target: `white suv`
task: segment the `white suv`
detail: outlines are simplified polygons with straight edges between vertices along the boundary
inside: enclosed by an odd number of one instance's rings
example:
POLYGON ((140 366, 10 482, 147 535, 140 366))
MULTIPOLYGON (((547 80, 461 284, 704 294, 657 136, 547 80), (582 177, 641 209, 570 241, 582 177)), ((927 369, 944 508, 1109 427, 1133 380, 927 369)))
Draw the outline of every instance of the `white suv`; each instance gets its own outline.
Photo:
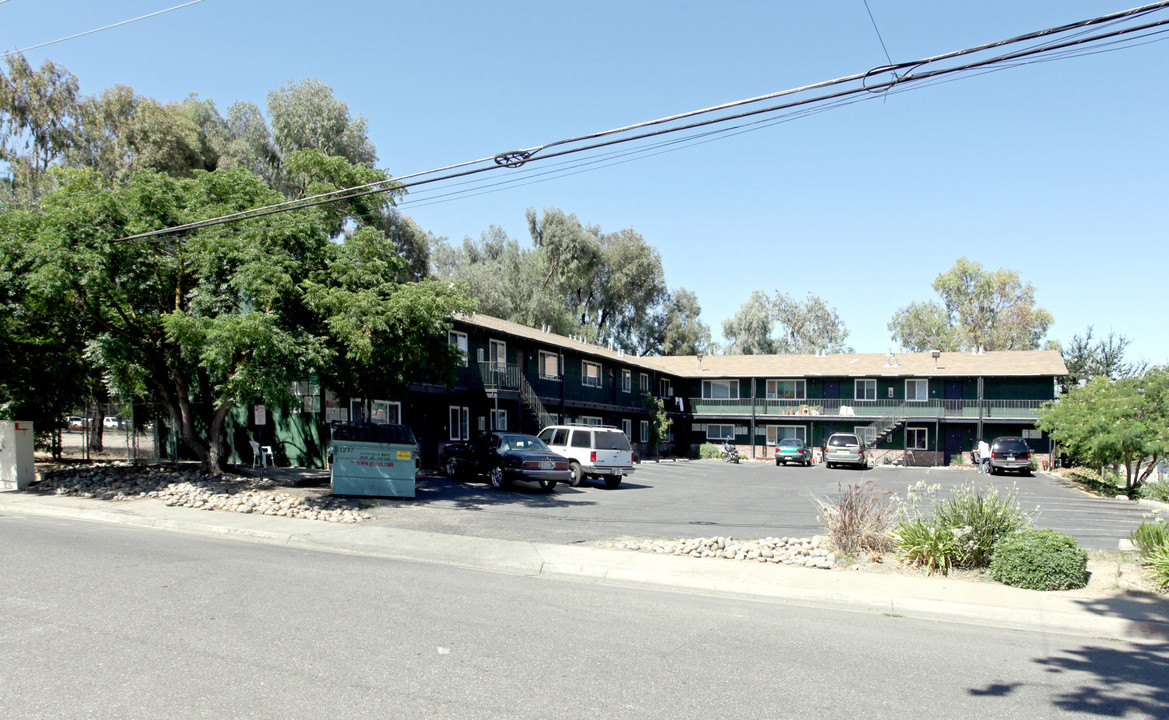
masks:
POLYGON ((570 484, 575 487, 586 477, 597 477, 603 479, 608 488, 618 488, 623 476, 631 474, 634 470, 632 448, 624 432, 614 427, 581 425, 553 425, 541 430, 538 437, 554 451, 569 458, 571 475, 570 484))

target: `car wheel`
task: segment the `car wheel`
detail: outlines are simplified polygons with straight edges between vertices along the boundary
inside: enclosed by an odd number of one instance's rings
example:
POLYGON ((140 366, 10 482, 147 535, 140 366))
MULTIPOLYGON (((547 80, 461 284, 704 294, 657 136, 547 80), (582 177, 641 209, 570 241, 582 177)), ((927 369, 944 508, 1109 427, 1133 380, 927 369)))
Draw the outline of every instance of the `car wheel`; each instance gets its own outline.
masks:
POLYGON ((573 487, 578 487, 583 479, 584 475, 582 467, 577 462, 571 462, 569 467, 570 471, 570 477, 569 484, 573 487))
POLYGON ((776 459, 775 462, 776 466, 780 466, 781 465, 781 461, 778 459, 776 459))
POLYGON ((490 470, 489 480, 492 487, 496 489, 501 489, 505 486, 505 481, 502 467, 496 466, 490 470))
POLYGON ((616 488, 620 485, 622 478, 619 476, 614 476, 612 477, 606 477, 604 480, 606 487, 611 489, 616 488))
POLYGON ((458 475, 458 464, 455 458, 451 457, 446 460, 445 471, 446 476, 451 479, 457 479, 458 475))
POLYGON ((809 459, 804 462, 805 467, 811 467, 812 465, 812 461, 809 459))
POLYGON ((828 469, 832 469, 834 468, 834 464, 830 462, 826 462, 826 468, 828 469))
POLYGON ((557 480, 547 480, 543 479, 538 481, 538 483, 541 489, 550 492, 554 489, 557 484, 557 480))

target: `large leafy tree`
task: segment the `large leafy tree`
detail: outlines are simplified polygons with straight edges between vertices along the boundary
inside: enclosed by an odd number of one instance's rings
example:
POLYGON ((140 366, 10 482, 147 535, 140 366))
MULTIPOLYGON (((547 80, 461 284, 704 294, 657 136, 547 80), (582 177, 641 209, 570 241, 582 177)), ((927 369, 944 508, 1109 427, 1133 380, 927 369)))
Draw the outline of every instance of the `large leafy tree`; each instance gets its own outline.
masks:
POLYGON ((1101 375, 1072 391, 1057 402, 1049 404, 1040 410, 1037 427, 1048 432, 1071 453, 1084 460, 1100 466, 1118 464, 1125 466, 1127 488, 1134 489, 1146 480, 1160 461, 1169 456, 1169 372, 1164 368, 1156 368, 1140 376, 1113 381, 1101 375))
MULTIPOLYGON (((455 357, 444 340, 451 313, 469 311, 473 304, 459 286, 435 282, 401 282, 405 265, 392 242, 375 228, 363 227, 347 237, 339 231, 345 218, 374 216, 390 199, 385 195, 370 196, 344 209, 326 206, 148 240, 117 240, 126 235, 271 204, 282 198, 251 173, 239 168, 181 178, 149 171, 134 172, 125 186, 107 188, 93 172, 62 171, 60 189, 46 198, 39 212, 25 211, 3 225, 28 274, 29 308, 55 308, 80 322, 86 347, 72 347, 74 356, 84 350, 102 370, 108 384, 125 397, 145 397, 164 404, 183 441, 211 473, 220 471, 224 458, 224 425, 230 409, 258 398, 277 404, 286 399, 291 382, 313 372, 343 391, 362 393, 374 388, 393 388, 417 377, 450 377, 455 357)), ((294 159, 295 171, 311 191, 376 171, 310 151, 294 159)))
POLYGON ((932 286, 941 300, 912 304, 898 310, 888 324, 892 339, 904 349, 912 352, 978 350, 1037 350, 1054 318, 1048 311, 1036 305, 1034 287, 1022 280, 1018 271, 1002 269, 991 272, 984 270, 980 264, 963 257, 949 270, 936 278, 932 286))
POLYGON ((810 293, 805 301, 796 300, 786 293, 778 293, 774 299, 762 291, 753 291, 750 297, 730 319, 723 322, 723 334, 728 343, 723 351, 729 354, 805 354, 851 352, 851 348, 845 344, 848 331, 834 308, 830 307, 819 297, 810 293))
POLYGON ((31 206, 50 189, 45 183, 49 167, 65 153, 73 141, 77 119, 78 83, 75 75, 47 60, 35 70, 20 53, 6 57, 7 71, 0 71, 0 176, 3 183, 1 198, 31 206))

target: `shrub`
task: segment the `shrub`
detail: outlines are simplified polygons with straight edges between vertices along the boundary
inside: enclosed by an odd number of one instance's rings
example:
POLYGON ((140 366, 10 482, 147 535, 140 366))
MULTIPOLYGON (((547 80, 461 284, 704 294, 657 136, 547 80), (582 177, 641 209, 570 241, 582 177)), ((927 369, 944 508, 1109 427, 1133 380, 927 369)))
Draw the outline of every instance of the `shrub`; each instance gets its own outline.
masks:
POLYGON ((1151 483, 1147 482, 1142 485, 1138 491, 1138 496, 1143 499, 1169 503, 1169 481, 1163 479, 1151 483))
POLYGON ((1130 538, 1140 551, 1141 557, 1145 558, 1155 550, 1162 547, 1169 547, 1169 530, 1164 522, 1159 521, 1155 522, 1145 522, 1130 533, 1130 538))
POLYGON ((1143 560, 1148 563, 1153 574, 1153 581, 1159 590, 1163 591, 1169 591, 1169 544, 1163 544, 1150 552, 1143 560))
POLYGON ((880 491, 873 481, 862 483, 852 483, 842 488, 838 481, 836 497, 817 500, 820 522, 824 525, 828 538, 839 552, 853 554, 872 551, 885 552, 892 549, 893 544, 890 532, 896 520, 897 512, 893 495, 888 492, 880 491))
POLYGON ((958 539, 954 532, 929 521, 918 518, 901 521, 894 532, 896 545, 899 554, 909 563, 924 567, 929 573, 938 570, 944 574, 948 573, 958 552, 958 539))
POLYGON ((1087 554, 1073 537, 1048 529, 1027 529, 1001 539, 996 546, 990 564, 991 578, 1010 586, 1038 590, 1060 590, 1084 587, 1087 583, 1087 554))
POLYGON ((720 446, 712 443, 703 443, 698 449, 698 455, 700 459, 720 459, 722 450, 720 446))
POLYGON ((1032 520, 1031 515, 1020 508, 1018 501, 1018 491, 1014 487, 1003 497, 993 488, 979 488, 966 484, 953 489, 949 500, 939 502, 934 505, 935 520, 941 528, 949 530, 958 540, 953 564, 960 567, 984 567, 988 565, 996 543, 1003 537, 1031 526, 1032 520))

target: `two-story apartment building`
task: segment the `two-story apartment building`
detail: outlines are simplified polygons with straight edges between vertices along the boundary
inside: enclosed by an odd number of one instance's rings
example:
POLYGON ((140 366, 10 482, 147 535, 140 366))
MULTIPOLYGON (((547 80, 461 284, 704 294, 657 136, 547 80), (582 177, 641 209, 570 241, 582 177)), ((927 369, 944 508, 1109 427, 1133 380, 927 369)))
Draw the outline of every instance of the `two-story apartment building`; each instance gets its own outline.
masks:
POLYGON ((649 444, 650 417, 642 402, 646 393, 664 400, 673 425, 662 452, 684 456, 701 443, 732 440, 747 457, 770 458, 775 444, 784 437, 797 436, 819 447, 833 431, 863 434, 873 448, 874 461, 939 466, 974 448, 979 437, 1024 436, 1040 458, 1051 452, 1050 441, 1034 428, 1039 407, 1056 396, 1056 380, 1067 372, 1058 352, 912 353, 812 355, 641 357, 479 314, 454 318, 448 340, 464 353, 453 386, 437 382, 416 383, 398 398, 339 398, 306 382, 303 402, 294 413, 283 413, 271 444, 289 465, 319 466, 329 421, 361 420, 409 424, 421 443, 424 463, 433 462, 442 444, 496 428, 535 433, 546 424, 571 422, 609 425, 623 429, 644 456, 649 444))

